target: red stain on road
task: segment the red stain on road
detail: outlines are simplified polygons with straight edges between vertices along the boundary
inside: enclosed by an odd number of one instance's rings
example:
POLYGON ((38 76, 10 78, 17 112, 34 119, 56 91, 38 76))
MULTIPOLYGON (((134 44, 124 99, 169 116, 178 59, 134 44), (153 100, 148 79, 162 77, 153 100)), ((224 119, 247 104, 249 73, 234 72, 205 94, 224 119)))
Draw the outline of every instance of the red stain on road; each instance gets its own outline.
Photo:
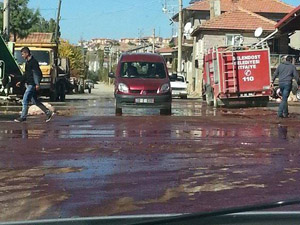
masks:
POLYGON ((300 175, 299 159, 300 122, 297 116, 284 120, 277 120, 274 112, 261 108, 237 110, 231 109, 214 111, 210 109, 202 108, 197 112, 203 116, 124 116, 120 117, 104 116, 76 116, 64 117, 62 113, 49 123, 45 124, 42 117, 32 118, 26 124, 17 124, 4 121, 0 122, 0 221, 81 216, 94 216, 132 214, 188 213, 213 210, 229 207, 289 199, 300 195, 299 185, 300 175))

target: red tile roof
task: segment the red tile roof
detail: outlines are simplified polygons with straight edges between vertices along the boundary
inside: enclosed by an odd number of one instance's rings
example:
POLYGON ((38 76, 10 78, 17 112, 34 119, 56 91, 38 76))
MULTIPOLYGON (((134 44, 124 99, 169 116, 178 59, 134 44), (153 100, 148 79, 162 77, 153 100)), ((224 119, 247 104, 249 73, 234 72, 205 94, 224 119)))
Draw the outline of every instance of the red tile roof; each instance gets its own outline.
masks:
MULTIPOLYGON (((233 10, 236 6, 241 7, 252 12, 259 13, 263 12, 268 13, 288 13, 294 9, 295 7, 287 4, 279 0, 220 0, 221 2, 221 11, 228 11, 233 10)), ((210 9, 210 0, 202 0, 198 2, 195 2, 194 4, 187 8, 188 10, 203 11, 209 11, 210 9)))
POLYGON ((222 14, 219 16, 211 20, 209 20, 200 25, 193 31, 192 35, 199 32, 201 30, 233 30, 254 31, 257 27, 261 27, 266 31, 274 31, 275 29, 276 22, 273 21, 259 15, 243 9, 241 8, 237 8, 235 9, 222 14))
POLYGON ((171 53, 176 51, 178 51, 174 49, 169 47, 164 47, 166 48, 160 48, 156 50, 156 52, 161 53, 171 53))
POLYGON ((43 33, 35 32, 30 34, 25 38, 21 39, 17 38, 17 43, 47 43, 51 43, 53 37, 53 33, 43 33))

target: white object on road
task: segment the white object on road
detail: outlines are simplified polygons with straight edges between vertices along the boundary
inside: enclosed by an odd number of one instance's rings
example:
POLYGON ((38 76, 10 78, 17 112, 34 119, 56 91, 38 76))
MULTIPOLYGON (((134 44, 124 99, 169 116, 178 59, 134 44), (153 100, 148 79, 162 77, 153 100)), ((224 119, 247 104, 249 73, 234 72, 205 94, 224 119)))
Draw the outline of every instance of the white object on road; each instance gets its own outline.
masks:
MULTIPOLYGON (((28 111, 28 115, 41 115, 45 113, 38 107, 35 105, 31 105, 33 106, 30 106, 28 111)), ((55 111, 55 109, 51 104, 47 103, 43 103, 47 108, 53 112, 55 111)))

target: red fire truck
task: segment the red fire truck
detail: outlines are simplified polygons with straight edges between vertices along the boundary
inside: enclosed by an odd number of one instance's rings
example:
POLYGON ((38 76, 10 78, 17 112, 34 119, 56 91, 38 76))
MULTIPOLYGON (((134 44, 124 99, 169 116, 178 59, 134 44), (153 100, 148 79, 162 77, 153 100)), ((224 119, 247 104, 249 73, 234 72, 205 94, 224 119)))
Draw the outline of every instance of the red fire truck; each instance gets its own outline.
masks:
POLYGON ((224 47, 212 48, 207 51, 204 57, 204 67, 203 84, 204 96, 208 105, 213 105, 217 107, 220 105, 228 106, 238 104, 245 104, 251 106, 267 106, 271 92, 270 86, 271 76, 269 50, 268 46, 252 47, 230 47, 224 47))

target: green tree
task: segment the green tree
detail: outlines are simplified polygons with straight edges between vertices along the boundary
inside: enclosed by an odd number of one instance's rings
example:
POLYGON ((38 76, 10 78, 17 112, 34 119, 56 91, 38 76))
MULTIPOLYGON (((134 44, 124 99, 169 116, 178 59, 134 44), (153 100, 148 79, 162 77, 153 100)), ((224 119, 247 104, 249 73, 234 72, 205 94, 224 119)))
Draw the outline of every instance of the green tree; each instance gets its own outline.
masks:
POLYGON ((98 52, 98 56, 100 68, 99 67, 98 73, 99 81, 103 82, 108 83, 109 79, 108 78, 109 69, 105 67, 104 66, 105 55, 104 50, 99 49, 98 52))
POLYGON ((10 30, 13 36, 13 41, 16 41, 17 37, 23 38, 27 36, 34 25, 38 22, 40 15, 39 9, 34 11, 35 10, 30 9, 27 7, 29 0, 11 0, 10 3, 10 30))
POLYGON ((3 32, 3 10, 4 12, 3 6, 3 2, 0 2, 0 33, 2 36, 3 32))
MULTIPOLYGON (((33 25, 31 29, 30 28, 30 32, 42 32, 51 33, 55 33, 56 25, 56 21, 53 19, 52 18, 48 21, 44 18, 40 16, 39 17, 37 23, 33 25)), ((60 32, 59 35, 60 37, 60 32)))
POLYGON ((3 2, 0 2, 0 27, 2 31, 3 23, 3 2))
POLYGON ((83 55, 81 50, 79 47, 72 45, 67 41, 66 40, 62 40, 60 41, 59 50, 59 56, 61 57, 65 57, 69 58, 70 61, 71 75, 79 78, 82 74, 84 70, 83 57, 83 55))
POLYGON ((104 50, 99 49, 98 51, 98 55, 100 68, 102 68, 104 63, 104 50))
MULTIPOLYGON (((10 10, 11 14, 10 16, 11 20, 11 31, 14 37, 14 42, 16 39, 16 37, 26 37, 29 33, 34 32, 44 32, 55 33, 56 21, 52 18, 48 21, 40 15, 39 10, 34 11, 27 8, 28 0, 11 0, 11 6, 10 10)), ((1 30, 0 33, 2 32, 3 22, 3 4, 4 3, 0 2, 0 26, 1 30)), ((59 36, 60 38, 60 31, 59 36)))

